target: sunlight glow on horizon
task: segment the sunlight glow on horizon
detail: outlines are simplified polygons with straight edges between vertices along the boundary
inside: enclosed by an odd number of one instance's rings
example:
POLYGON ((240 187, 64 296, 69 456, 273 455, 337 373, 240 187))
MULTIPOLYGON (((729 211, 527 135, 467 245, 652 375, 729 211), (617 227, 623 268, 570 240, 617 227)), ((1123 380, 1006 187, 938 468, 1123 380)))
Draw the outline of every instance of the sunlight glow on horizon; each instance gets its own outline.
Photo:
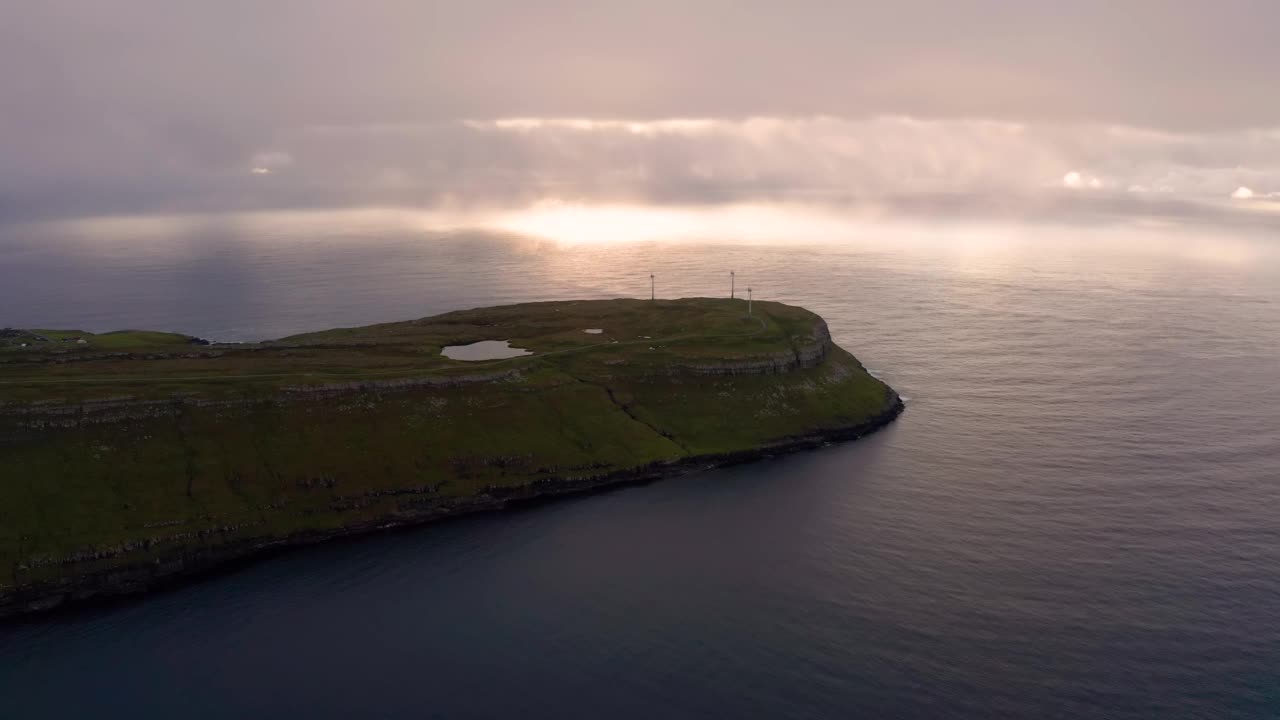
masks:
POLYGON ((372 237, 418 238, 425 242, 473 233, 533 242, 533 246, 513 245, 521 253, 533 248, 573 248, 638 243, 695 243, 703 245, 837 247, 854 252, 915 254, 924 249, 956 271, 996 275, 1003 271, 991 259, 1021 256, 1136 254, 1240 267, 1280 253, 1280 247, 1257 241, 1258 233, 1224 234, 1166 220, 1151 219, 1088 227, 1049 223, 1031 226, 1007 221, 931 221, 897 217, 866 208, 855 209, 799 203, 763 203, 720 205, 587 204, 552 200, 511 208, 439 208, 373 207, 314 210, 281 210, 215 214, 109 216, 42 223, 89 256, 114 253, 124 245, 166 257, 199 256, 206 251, 210 232, 244 237, 245 248, 271 249, 278 241, 299 248, 349 239, 353 248, 372 237))
POLYGON ((599 244, 657 241, 729 242, 743 244, 795 241, 813 243, 841 242, 863 234, 874 213, 836 210, 812 205, 777 203, 752 203, 721 205, 657 206, 634 204, 580 204, 554 201, 539 202, 526 208, 477 217, 485 227, 519 235, 551 240, 568 245, 599 244))

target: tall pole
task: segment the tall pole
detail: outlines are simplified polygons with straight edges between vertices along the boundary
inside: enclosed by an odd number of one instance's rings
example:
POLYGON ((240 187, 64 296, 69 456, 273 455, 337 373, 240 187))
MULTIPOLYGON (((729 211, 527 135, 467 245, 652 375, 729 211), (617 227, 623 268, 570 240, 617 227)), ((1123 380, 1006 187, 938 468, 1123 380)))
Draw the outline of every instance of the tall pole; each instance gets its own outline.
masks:
POLYGON ((731 270, 731 299, 736 298, 736 290, 735 286, 736 282, 736 278, 735 271, 731 270))
POLYGON ((752 290, 749 286, 747 289, 748 295, 748 317, 752 317, 752 290))
POLYGON ((656 298, 655 281, 655 277, 652 273, 650 276, 651 282, 651 301, 654 301, 656 298))

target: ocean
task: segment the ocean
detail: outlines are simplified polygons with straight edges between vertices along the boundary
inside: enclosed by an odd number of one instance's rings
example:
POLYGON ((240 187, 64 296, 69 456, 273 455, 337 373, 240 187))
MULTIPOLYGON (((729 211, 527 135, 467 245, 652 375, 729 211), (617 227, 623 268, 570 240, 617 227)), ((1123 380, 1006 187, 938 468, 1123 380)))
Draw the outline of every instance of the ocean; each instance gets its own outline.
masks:
POLYGON ((861 441, 579 498, 291 551, 129 602, 0 625, 0 718, 158 717, 612 718, 1280 718, 1280 238, 1249 230, 1167 222, 933 223, 842 217, 792 208, 745 212, 681 210, 656 222, 642 209, 484 223, 406 211, 318 211, 0 224, 0 326, 178 330, 217 340, 254 340, 310 330, 413 318, 461 308, 534 300, 648 295, 650 272, 661 297, 728 295, 730 269, 759 298, 803 305, 826 317, 835 340, 908 399, 906 413, 888 429, 861 441))

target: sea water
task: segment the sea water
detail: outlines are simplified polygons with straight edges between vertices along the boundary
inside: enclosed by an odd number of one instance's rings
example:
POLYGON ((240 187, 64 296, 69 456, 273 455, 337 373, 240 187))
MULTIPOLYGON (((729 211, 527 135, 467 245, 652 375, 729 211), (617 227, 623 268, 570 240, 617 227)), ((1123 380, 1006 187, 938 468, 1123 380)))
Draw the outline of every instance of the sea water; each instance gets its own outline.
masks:
POLYGON ((660 297, 728 295, 730 268, 762 298, 804 305, 827 318, 835 339, 912 401, 893 427, 862 441, 578 499, 294 551, 136 601, 0 626, 0 717, 311 717, 1263 718, 1280 716, 1280 266, 1275 239, 1241 230, 937 226, 838 241, 801 234, 743 245, 723 238, 579 245, 400 224, 343 223, 338 215, 316 223, 273 222, 266 233, 250 218, 192 219, 136 228, 88 223, 0 226, 0 326, 175 329, 221 340, 250 340, 516 301, 649 295, 651 271, 660 297))

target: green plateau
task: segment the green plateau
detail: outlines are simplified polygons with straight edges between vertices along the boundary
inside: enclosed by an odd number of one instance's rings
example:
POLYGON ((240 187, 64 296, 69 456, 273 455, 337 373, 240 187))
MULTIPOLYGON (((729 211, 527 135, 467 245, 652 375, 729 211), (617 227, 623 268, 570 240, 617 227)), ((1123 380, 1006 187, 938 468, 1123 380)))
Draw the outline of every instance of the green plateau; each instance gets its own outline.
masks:
POLYGON ((266 342, 225 345, 175 333, 0 329, 0 616, 138 591, 268 549, 506 506, 520 501, 641 481, 861 436, 891 422, 903 408, 898 395, 832 342, 825 322, 811 311, 779 303, 697 298, 653 301, 628 299, 530 303, 448 313, 423 319, 303 334, 266 342), (465 362, 444 356, 442 348, 503 340, 531 355, 465 362))

